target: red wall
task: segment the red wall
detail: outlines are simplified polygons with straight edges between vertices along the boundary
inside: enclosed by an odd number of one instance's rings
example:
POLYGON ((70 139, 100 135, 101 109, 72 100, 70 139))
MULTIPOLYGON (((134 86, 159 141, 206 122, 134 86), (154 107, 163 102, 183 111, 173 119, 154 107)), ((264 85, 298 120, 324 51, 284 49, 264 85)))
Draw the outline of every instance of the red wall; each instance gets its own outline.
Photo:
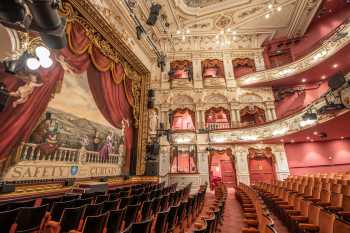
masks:
POLYGON ((318 20, 314 22, 310 25, 309 29, 300 42, 295 46, 291 46, 291 51, 295 60, 301 57, 314 50, 315 46, 318 47, 320 40, 322 41, 324 37, 327 38, 329 33, 332 33, 338 26, 342 24, 345 19, 350 16, 350 8, 347 6, 341 10, 327 17, 318 20))
MULTIPOLYGON (((275 104, 276 110, 277 118, 281 118, 294 113, 302 109, 312 102, 317 99, 325 93, 326 93, 328 89, 328 85, 327 82, 323 82, 317 89, 304 90, 306 91, 300 94, 295 93, 295 94, 288 96, 275 104)), ((309 88, 312 86, 308 86, 305 88, 309 88)), ((315 84, 311 85, 315 87, 315 84)))
POLYGON ((297 60, 313 51, 321 45, 323 41, 333 34, 337 27, 339 27, 350 15, 350 5, 345 3, 345 1, 340 1, 336 3, 340 5, 337 5, 332 11, 336 13, 329 14, 320 18, 314 18, 307 31, 300 41, 296 43, 291 43, 288 47, 287 45, 280 48, 276 46, 281 43, 279 42, 287 41, 287 38, 276 38, 271 41, 266 42, 264 46, 264 51, 263 55, 265 63, 266 68, 268 69, 273 67, 269 55, 269 51, 274 51, 286 49, 290 49, 290 54, 293 61, 297 60))
POLYGON ((328 172, 346 171, 350 171, 350 139, 345 139, 343 140, 336 140, 324 142, 303 143, 285 144, 285 148, 291 175, 301 175, 309 173, 328 172), (333 159, 329 159, 330 156, 333 159))

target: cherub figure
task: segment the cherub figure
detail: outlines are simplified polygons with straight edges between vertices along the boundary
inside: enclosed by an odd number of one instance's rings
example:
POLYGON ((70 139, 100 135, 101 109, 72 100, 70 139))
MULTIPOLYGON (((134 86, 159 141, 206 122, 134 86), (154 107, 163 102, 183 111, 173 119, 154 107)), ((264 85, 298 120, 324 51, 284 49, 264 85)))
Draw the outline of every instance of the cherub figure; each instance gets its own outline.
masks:
POLYGON ((24 78, 21 74, 22 77, 19 77, 27 80, 25 85, 21 86, 14 92, 10 92, 10 96, 17 97, 18 99, 12 103, 14 108, 21 104, 25 103, 33 92, 36 87, 40 87, 44 84, 43 83, 39 83, 39 78, 37 74, 30 73, 28 74, 24 74, 24 78))

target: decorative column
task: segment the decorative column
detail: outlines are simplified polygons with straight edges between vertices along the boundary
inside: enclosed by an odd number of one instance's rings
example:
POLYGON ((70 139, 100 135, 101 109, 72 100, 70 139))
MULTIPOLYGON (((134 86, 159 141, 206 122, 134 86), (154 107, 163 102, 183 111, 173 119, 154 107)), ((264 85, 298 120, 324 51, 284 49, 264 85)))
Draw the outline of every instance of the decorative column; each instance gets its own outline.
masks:
POLYGON ((159 176, 160 182, 163 182, 164 181, 167 186, 169 183, 170 164, 170 156, 171 158, 170 151, 170 145, 168 141, 167 140, 166 136, 162 136, 160 139, 160 146, 159 165, 159 176))
POLYGON ((279 144, 281 145, 277 145, 275 149, 274 147, 273 153, 275 161, 276 178, 279 180, 283 180, 289 176, 290 174, 288 163, 286 155, 283 144, 279 144))
POLYGON ((170 89, 170 81, 168 75, 169 70, 170 72, 170 62, 168 59, 166 62, 166 65, 163 72, 161 72, 159 68, 157 69, 159 73, 160 71, 161 73, 161 89, 170 89))
POLYGON ((193 63, 193 76, 194 88, 199 88, 199 89, 203 88, 202 74, 201 65, 201 59, 199 54, 193 54, 192 65, 193 63))
POLYGON ((256 72, 257 71, 265 70, 265 65, 263 55, 263 50, 260 51, 256 52, 258 53, 255 53, 254 59, 256 68, 256 72))
POLYGON ((269 119, 270 121, 275 120, 277 119, 275 111, 275 106, 273 102, 267 102, 266 105, 266 110, 269 116, 269 119))
POLYGON ((168 129, 170 127, 168 117, 169 106, 167 104, 163 104, 163 106, 162 104, 160 108, 161 116, 161 120, 160 122, 164 123, 165 130, 166 129, 168 129))
POLYGON ((235 87, 237 86, 233 71, 232 60, 232 58, 231 53, 224 53, 223 56, 224 69, 225 71, 226 85, 228 88, 231 87, 235 87))
POLYGON ((232 127, 239 124, 240 123, 239 108, 239 103, 235 102, 237 103, 231 103, 230 105, 231 121, 231 127, 232 127))
POLYGON ((240 146, 236 146, 234 151, 233 152, 236 158, 236 164, 237 178, 237 182, 241 182, 249 185, 250 183, 249 171, 248 166, 247 153, 249 152, 245 152, 244 148, 240 146))

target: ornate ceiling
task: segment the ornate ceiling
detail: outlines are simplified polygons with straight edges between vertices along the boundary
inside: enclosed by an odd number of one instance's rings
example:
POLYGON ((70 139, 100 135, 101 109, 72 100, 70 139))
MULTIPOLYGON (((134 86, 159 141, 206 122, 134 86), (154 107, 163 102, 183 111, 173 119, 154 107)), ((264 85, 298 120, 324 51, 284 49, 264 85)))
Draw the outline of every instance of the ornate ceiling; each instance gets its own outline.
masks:
POLYGON ((88 0, 91 1, 111 25, 116 26, 117 30, 125 28, 123 35, 130 45, 136 47, 136 43, 145 48, 149 56, 150 47, 146 45, 145 40, 137 41, 135 26, 125 2, 134 2, 134 6, 133 11, 140 20, 145 30, 155 43, 157 47, 166 52, 187 51, 188 49, 205 50, 222 50, 221 46, 215 46, 217 35, 222 35, 226 37, 225 40, 233 41, 224 49, 253 49, 260 48, 262 43, 267 39, 278 38, 290 38, 303 36, 322 1, 323 0, 202 0, 158 0, 154 1, 148 0, 141 1, 129 0, 88 0), (152 27, 145 23, 149 14, 149 9, 152 2, 160 4, 162 6, 156 26, 152 27), (268 4, 274 2, 274 7, 269 9, 268 4), (281 7, 280 11, 277 10, 277 5, 281 7), (270 17, 265 17, 268 13, 270 17))

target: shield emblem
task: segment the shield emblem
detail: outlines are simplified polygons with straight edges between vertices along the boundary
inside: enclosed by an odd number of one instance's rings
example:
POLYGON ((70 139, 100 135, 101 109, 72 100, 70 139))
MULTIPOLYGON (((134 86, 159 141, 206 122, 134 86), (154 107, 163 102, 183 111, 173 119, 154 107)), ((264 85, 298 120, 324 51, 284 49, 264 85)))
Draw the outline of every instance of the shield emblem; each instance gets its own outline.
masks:
POLYGON ((78 166, 77 165, 73 165, 72 167, 71 165, 71 175, 74 176, 78 173, 78 166))
POLYGON ((350 88, 346 88, 340 91, 340 93, 341 101, 343 105, 347 108, 350 108, 350 88))

